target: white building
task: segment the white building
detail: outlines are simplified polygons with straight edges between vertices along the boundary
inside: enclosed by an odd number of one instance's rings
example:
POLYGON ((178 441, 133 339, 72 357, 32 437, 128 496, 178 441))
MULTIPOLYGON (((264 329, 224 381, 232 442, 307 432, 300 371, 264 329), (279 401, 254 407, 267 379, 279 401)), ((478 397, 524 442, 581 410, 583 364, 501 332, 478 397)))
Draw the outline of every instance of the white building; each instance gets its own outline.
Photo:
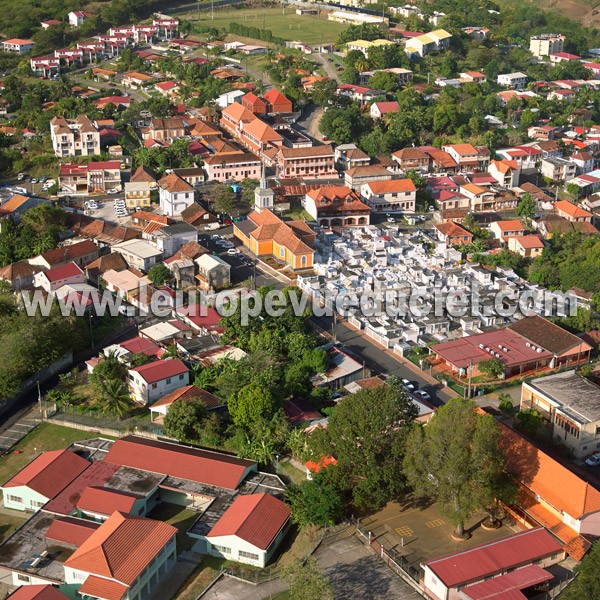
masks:
POLYGON ((12 38, 7 40, 2 41, 2 51, 7 52, 15 53, 21 55, 31 51, 36 44, 31 40, 16 38, 12 38))
POLYGON ((414 213, 416 205, 416 188, 413 182, 409 179, 396 179, 387 181, 376 181, 364 184, 361 188, 361 196, 364 200, 371 208, 373 212, 391 212, 414 213))
POLYGON ((287 532, 290 522, 291 511, 282 501, 269 494, 262 493, 238 496, 204 538, 200 538, 194 548, 201 552, 260 567, 265 567, 287 532))
POLYGON ((78 455, 67 450, 57 450, 42 453, 21 470, 2 486, 4 507, 21 511, 37 511, 44 506, 47 502, 55 497, 68 485, 89 467, 90 463, 78 455))
POLYGON ((241 102, 241 98, 245 95, 246 92, 239 90, 231 90, 233 91, 226 92, 220 95, 214 102, 222 109, 227 107, 235 102, 241 102))
POLYGON ((128 380, 130 393, 135 402, 146 405, 179 388, 189 384, 189 370, 180 359, 162 359, 129 370, 128 380))
POLYGON ((85 115, 80 115, 75 119, 66 119, 61 116, 55 116, 50 123, 50 132, 53 147, 56 157, 101 155, 99 130, 89 118, 85 115))
POLYGON ((88 19, 94 16, 94 15, 88 12, 82 11, 73 11, 68 14, 68 20, 70 25, 74 27, 79 27, 88 19))
POLYGON ((198 230, 191 225, 185 222, 181 222, 163 227, 153 232, 151 235, 150 241, 167 257, 173 256, 181 247, 188 243, 198 241, 198 230))
POLYGON ((563 51, 566 38, 566 36, 559 34, 548 33, 530 37, 530 51, 535 57, 539 58, 553 54, 559 53, 563 51))
POLYGON ((497 79, 497 83, 500 85, 516 89, 522 89, 526 87, 527 81, 527 77, 524 73, 518 72, 513 73, 509 73, 503 74, 498 75, 497 79))
POLYGON ((163 253, 153 245, 145 240, 133 239, 113 245, 113 251, 120 253, 130 266, 143 271, 147 271, 158 262, 162 259, 163 253))
POLYGON ((159 188, 159 196, 161 212, 168 216, 172 216, 179 215, 194 202, 194 187, 175 173, 170 173, 159 180, 158 184, 159 188))
POLYGON ((71 262, 48 270, 42 271, 34 275, 34 286, 43 289, 48 293, 52 293, 65 285, 74 284, 82 284, 86 282, 85 272, 74 262, 71 262))

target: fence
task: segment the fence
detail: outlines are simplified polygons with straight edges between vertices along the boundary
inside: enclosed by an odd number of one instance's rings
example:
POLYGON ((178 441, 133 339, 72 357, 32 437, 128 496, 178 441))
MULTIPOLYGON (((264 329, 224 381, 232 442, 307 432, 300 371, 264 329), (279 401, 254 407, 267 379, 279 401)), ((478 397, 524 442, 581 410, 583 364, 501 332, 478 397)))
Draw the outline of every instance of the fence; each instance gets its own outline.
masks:
POLYGON ((365 533, 359 529, 358 521, 355 523, 356 533, 360 541, 370 548, 393 572, 399 576, 425 599, 430 597, 424 592, 419 583, 420 579, 420 572, 409 564, 405 557, 401 556, 392 549, 387 549, 369 533, 365 533))
POLYGON ((165 435, 161 432, 144 430, 138 427, 130 427, 118 428, 114 427, 115 422, 108 422, 110 425, 103 424, 101 420, 96 419, 93 423, 86 423, 76 419, 76 415, 68 415, 60 414, 52 417, 48 421, 54 424, 98 434, 106 435, 117 438, 122 437, 125 433, 129 433, 153 439, 164 439, 165 435))

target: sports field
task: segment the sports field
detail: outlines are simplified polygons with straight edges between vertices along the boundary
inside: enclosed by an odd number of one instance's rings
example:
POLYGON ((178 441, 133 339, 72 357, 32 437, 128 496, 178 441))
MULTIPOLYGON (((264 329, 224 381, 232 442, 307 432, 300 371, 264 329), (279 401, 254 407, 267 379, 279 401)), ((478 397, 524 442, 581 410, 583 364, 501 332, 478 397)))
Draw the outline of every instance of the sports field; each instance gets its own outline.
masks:
POLYGON ((289 41, 298 41, 310 44, 335 41, 339 33, 347 27, 346 25, 313 16, 305 16, 297 15, 293 7, 285 7, 285 15, 282 8, 258 8, 251 9, 238 9, 220 8, 214 10, 214 19, 212 19, 210 11, 200 13, 192 12, 180 16, 204 25, 221 29, 228 29, 229 23, 233 21, 251 27, 264 28, 272 31, 273 35, 289 41))

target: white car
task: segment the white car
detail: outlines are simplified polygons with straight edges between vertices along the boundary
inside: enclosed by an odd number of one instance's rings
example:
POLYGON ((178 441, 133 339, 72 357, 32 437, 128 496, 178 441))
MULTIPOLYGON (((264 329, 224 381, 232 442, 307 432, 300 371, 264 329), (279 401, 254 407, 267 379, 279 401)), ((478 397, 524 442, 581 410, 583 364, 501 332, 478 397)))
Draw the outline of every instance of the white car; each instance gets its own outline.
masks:
POLYGON ((236 248, 230 248, 227 250, 227 254, 232 256, 240 253, 240 250, 236 248))
POLYGON ((26 175, 22 172, 17 175, 17 180, 19 181, 23 181, 26 175))
POLYGON ((118 194, 119 192, 119 190, 115 188, 111 188, 113 189, 109 189, 106 193, 110 195, 118 194))
POLYGON ((409 391, 411 391, 411 392, 415 390, 415 385, 412 383, 407 379, 402 379, 402 383, 405 388, 409 391))
POLYGON ((424 400, 430 400, 431 398, 431 396, 426 392, 422 390, 417 390, 413 392, 413 395, 424 400))
POLYGON ((586 466, 595 467, 600 465, 600 453, 596 453, 593 455, 585 461, 586 466))
POLYGON ((221 238, 221 236, 217 234, 213 234, 212 236, 211 234, 211 239, 214 240, 220 240, 221 238))

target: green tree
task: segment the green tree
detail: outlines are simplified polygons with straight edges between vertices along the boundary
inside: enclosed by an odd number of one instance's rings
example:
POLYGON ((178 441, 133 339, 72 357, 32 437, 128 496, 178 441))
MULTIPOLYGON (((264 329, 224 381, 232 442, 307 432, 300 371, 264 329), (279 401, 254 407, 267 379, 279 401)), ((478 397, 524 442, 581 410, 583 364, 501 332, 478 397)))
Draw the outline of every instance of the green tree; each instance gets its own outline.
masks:
POLYGON ((229 398, 227 404, 229 412, 235 424, 249 428, 253 426, 260 418, 265 418, 270 419, 274 414, 277 408, 274 398, 269 390, 254 383, 251 383, 243 387, 229 398))
POLYGON ((362 390, 348 397, 337 406, 330 417, 327 429, 314 432, 311 436, 310 444, 314 457, 335 456, 337 465, 334 471, 340 482, 351 491, 354 504, 361 509, 380 508, 405 490, 405 479, 401 473, 407 437, 414 424, 417 408, 404 391, 399 391, 387 386, 379 389, 362 390))
POLYGON ((316 105, 324 107, 331 105, 334 99, 337 88, 337 83, 331 79, 324 79, 316 82, 311 91, 312 98, 316 105))
POLYGON ((504 460, 496 431, 498 426, 492 415, 481 415, 476 412, 476 404, 470 400, 455 398, 437 410, 432 420, 424 427, 415 428, 408 438, 406 456, 404 462, 404 474, 417 497, 434 499, 438 504, 440 510, 455 527, 457 536, 464 536, 464 525, 468 518, 478 510, 489 506, 490 498, 499 488, 500 475, 504 469, 504 460))
POLYGON ((600 542, 596 541, 593 545, 590 552, 575 568, 576 578, 565 590, 561 595, 561 600, 580 600, 584 598, 587 600, 600 600, 600 578, 598 574, 600 571, 600 542))
POLYGON ((577 184, 573 183, 568 183, 565 188, 568 194, 573 198, 578 198, 580 193, 580 188, 577 184))
POLYGON ((504 365, 499 359, 495 358, 491 358, 486 360, 480 361, 477 365, 478 370, 488 376, 497 378, 501 376, 504 372, 504 365))
POLYGON ((528 221, 532 219, 536 211, 537 207, 537 201, 535 197, 530 193, 526 193, 520 198, 514 212, 518 215, 517 216, 528 221))
POLYGON ((146 353, 142 352, 137 352, 128 360, 132 368, 138 367, 143 365, 149 362, 150 358, 146 353))
POLYGON ((322 573, 316 560, 313 556, 309 556, 306 561, 296 561, 284 569, 283 574, 284 578, 289 582, 290 586, 288 593, 290 600, 333 600, 334 595, 332 586, 322 573))
POLYGON ((172 279, 170 270, 163 263, 158 263, 150 268, 147 274, 148 279, 154 284, 158 286, 163 286, 168 280, 172 279))
POLYGON ((543 419, 539 412, 534 409, 526 409, 517 413, 516 420, 517 427, 527 435, 533 438, 536 438, 543 425, 543 419))
POLYGON ((302 528, 315 525, 330 526, 338 522, 343 515, 344 503, 343 498, 337 488, 327 477, 326 470, 336 467, 329 466, 314 476, 313 480, 303 482, 299 485, 292 484, 286 488, 285 500, 292 507, 292 520, 302 528))
POLYGON ((224 184, 218 186, 214 193, 214 207, 218 212, 227 213, 232 213, 237 207, 237 197, 230 185, 224 184))
POLYGON ((104 413, 113 414, 121 419, 130 413, 134 405, 124 381, 117 379, 102 380, 98 401, 104 413))
POLYGON ((203 425, 207 415, 207 405, 199 398, 191 398, 189 399, 179 399, 172 403, 164 419, 164 423, 166 434, 180 441, 189 442, 197 442, 201 437, 203 429, 203 425))

